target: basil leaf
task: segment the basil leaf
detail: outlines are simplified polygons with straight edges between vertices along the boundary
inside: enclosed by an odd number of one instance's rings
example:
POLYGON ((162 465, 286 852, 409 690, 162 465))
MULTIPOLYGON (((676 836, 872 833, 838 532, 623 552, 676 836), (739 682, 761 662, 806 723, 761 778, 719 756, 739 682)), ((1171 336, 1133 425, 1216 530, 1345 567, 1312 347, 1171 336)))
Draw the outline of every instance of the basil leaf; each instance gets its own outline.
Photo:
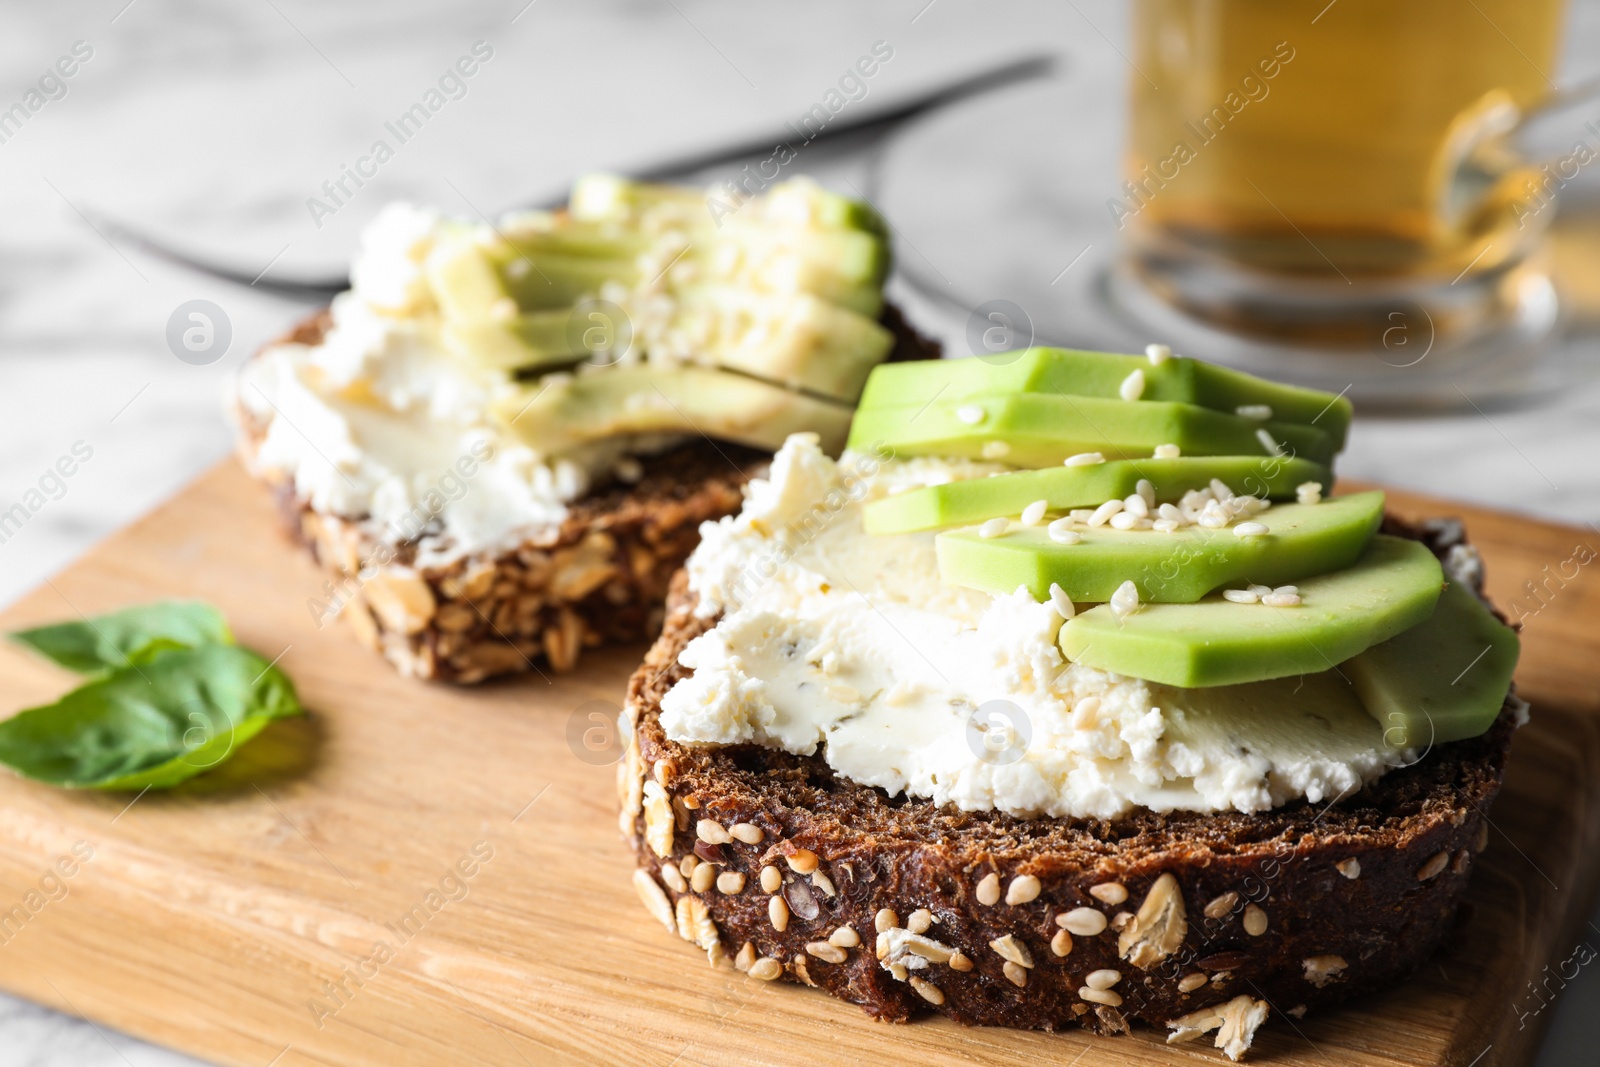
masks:
POLYGON ((0 761, 26 777, 64 787, 128 790, 169 787, 220 764, 273 720, 304 713, 290 679, 260 656, 239 646, 214 644, 196 648, 167 650, 140 664, 129 666, 79 687, 54 704, 28 709, 0 723, 0 761))
POLYGON ((80 621, 39 627, 10 634, 13 640, 36 651, 69 670, 92 676, 150 660, 163 650, 233 643, 233 637, 221 612, 206 603, 194 601, 160 601, 80 621))

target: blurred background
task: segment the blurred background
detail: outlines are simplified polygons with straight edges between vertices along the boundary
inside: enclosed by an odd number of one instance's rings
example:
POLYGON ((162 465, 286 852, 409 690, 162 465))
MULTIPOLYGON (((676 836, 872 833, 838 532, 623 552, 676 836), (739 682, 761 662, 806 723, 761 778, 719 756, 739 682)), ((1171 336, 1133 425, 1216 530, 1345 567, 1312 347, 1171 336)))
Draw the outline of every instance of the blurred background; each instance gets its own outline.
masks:
MULTIPOLYGON (((408 198, 474 219, 556 196, 583 170, 638 170, 720 146, 774 139, 818 104, 875 44, 891 53, 872 77, 853 83, 842 117, 868 117, 970 74, 1043 53, 1059 58, 1054 75, 968 99, 895 128, 807 147, 787 173, 810 173, 844 193, 871 197, 894 224, 900 266, 890 295, 955 354, 974 352, 972 324, 1003 303, 1011 326, 1041 340, 1129 346, 1164 340, 1136 310, 1110 314, 1120 234, 1107 202, 1120 198, 1129 86, 1144 78, 1127 6, 1107 0, 994 4, 949 0, 746 5, 724 0, 531 0, 317 4, 299 0, 243 0, 229 5, 153 0, 21 4, 0 7, 0 198, 10 211, 0 241, 0 508, 20 499, 57 457, 84 441, 94 454, 26 526, 0 542, 0 602, 8 602, 229 454, 223 390, 242 358, 322 302, 265 290, 269 283, 342 273, 361 227, 389 199, 408 198), (196 299, 221 308, 231 337, 222 358, 198 367, 175 358, 166 337, 175 310, 196 299), (147 254, 118 224, 261 280, 254 288, 211 279, 147 254), (475 74, 451 82, 443 104, 403 142, 388 129, 464 55, 477 57, 475 74), (359 187, 345 175, 382 139, 394 150, 359 187)), ((1467 366, 1458 376, 1378 338, 1350 366, 1364 403, 1340 473, 1575 524, 1600 523, 1600 343, 1584 337, 1584 306, 1600 288, 1600 244, 1585 243, 1584 204, 1600 195, 1600 166, 1579 166, 1560 191, 1563 213, 1552 231, 1560 312, 1519 378, 1467 366)), ((179 1064, 186 1059, 20 1002, 0 998, 0 1065, 179 1064)), ((1600 75, 1600 1, 1573 0, 1564 37, 1542 63, 1500 34, 1546 87, 1575 88, 1600 75)), ((1570 985, 1554 1015, 1543 1063, 1594 1062, 1581 1030, 1600 1002, 1600 979, 1589 969, 1570 985)), ((1578 105, 1553 141, 1600 144, 1600 105, 1578 105)), ((770 150, 685 180, 714 180, 768 156, 770 150)), ((1450 19, 1489 19, 1476 0, 1461 0, 1450 19)), ((1239 345, 1235 354, 1278 360, 1271 350, 1239 345)), ((1316 19, 1330 28, 1341 15, 1334 0, 1316 19)), ((1177 345, 1186 355, 1228 355, 1177 345)))

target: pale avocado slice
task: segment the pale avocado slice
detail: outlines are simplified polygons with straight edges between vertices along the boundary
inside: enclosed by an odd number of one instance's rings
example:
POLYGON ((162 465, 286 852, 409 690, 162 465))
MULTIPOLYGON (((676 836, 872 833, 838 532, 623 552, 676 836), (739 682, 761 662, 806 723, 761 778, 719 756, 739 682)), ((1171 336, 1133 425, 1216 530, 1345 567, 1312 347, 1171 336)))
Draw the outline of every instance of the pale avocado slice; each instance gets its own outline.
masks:
POLYGON ((1520 643, 1517 633, 1497 619, 1485 604, 1462 583, 1453 581, 1445 587, 1429 619, 1380 644, 1366 649, 1343 666, 1363 704, 1384 730, 1384 740, 1391 748, 1417 748, 1479 736, 1491 726, 1502 708, 1519 657, 1520 643))
MULTIPOLYGON (((710 222, 741 213, 745 205, 735 196, 722 190, 641 182, 610 174, 596 173, 580 177, 573 186, 569 210, 575 219, 629 221, 654 208, 667 207, 684 220, 710 222)), ((833 228, 861 230, 887 239, 888 227, 882 216, 868 203, 832 193, 810 178, 798 177, 774 185, 762 195, 765 202, 759 210, 767 220, 812 228, 833 228)))
POLYGON ((793 432, 816 431, 824 449, 836 455, 843 445, 852 411, 847 405, 804 395, 747 376, 701 367, 659 368, 647 365, 615 366, 571 376, 554 376, 520 386, 496 403, 496 415, 524 442, 541 455, 557 455, 607 437, 646 434, 679 434, 712 437, 773 451, 793 432))
MULTIPOLYGON (((888 356, 895 336, 881 323, 808 294, 769 295, 716 285, 686 292, 677 300, 668 331, 684 338, 697 362, 726 367, 792 387, 853 403, 871 368, 888 356)), ((590 303, 574 307, 526 312, 505 320, 482 318, 460 321, 446 320, 442 328, 443 342, 459 358, 487 368, 506 371, 552 369, 582 361, 598 364, 615 362, 640 343, 626 314, 590 303)))
POLYGON ((1181 687, 1226 685, 1325 671, 1427 619, 1439 598, 1443 577, 1439 562, 1421 542, 1381 535, 1375 536, 1365 554, 1351 567, 1298 582, 1301 605, 1281 608, 1230 602, 1217 593, 1193 604, 1148 604, 1119 619, 1107 603, 1082 613, 1062 625, 1058 643, 1070 660, 1116 673, 1181 687))
POLYGON ((864 507, 865 529, 872 534, 889 534, 976 523, 995 517, 1019 515, 1023 509, 1042 498, 1052 510, 1091 506, 1133 494, 1141 478, 1151 481, 1157 502, 1176 502, 1188 490, 1206 487, 1212 478, 1220 480, 1236 493, 1268 499, 1293 499, 1298 485, 1315 481, 1328 490, 1332 484, 1332 472, 1325 466, 1300 458, 1204 456, 1109 461, 1092 465, 1019 471, 925 487, 871 502, 864 507))
MULTIPOLYGON (((1069 546, 1054 543, 1043 526, 1017 527, 998 537, 984 537, 974 528, 942 532, 935 539, 941 577, 945 582, 1007 595, 1024 586, 1037 600, 1046 600, 1054 583, 1076 603, 1105 603, 1125 580, 1133 581, 1143 603, 1190 604, 1228 583, 1283 585, 1346 568, 1360 557, 1383 519, 1384 493, 1373 491, 1313 504, 1280 504, 1249 520, 1269 527, 1269 535, 1240 537, 1230 528, 1185 527, 1169 533, 1150 530, 1119 530, 1104 526, 1079 531, 1082 541, 1069 546)), ((1258 606, 1257 614, 1273 612, 1258 606)))
POLYGON ((898 455, 935 455, 993 459, 1017 466, 1050 467, 1075 454, 1100 451, 1108 460, 1149 456, 1158 445, 1171 442, 1187 455, 1272 456, 1258 431, 1266 430, 1277 450, 1329 466, 1337 450, 1330 436, 1315 427, 1291 423, 1262 422, 1185 403, 1150 401, 1131 402, 1103 398, 1034 393, 1012 393, 889 407, 860 407, 850 433, 850 447, 859 451, 889 449, 898 455))
POLYGON ((1139 371, 1145 380, 1141 400, 1191 403, 1230 415, 1243 406, 1269 406, 1274 421, 1314 425, 1328 434, 1337 450, 1343 449, 1354 408, 1344 396, 1277 383, 1193 359, 1174 357, 1155 365, 1143 356, 1038 347, 1025 350, 979 357, 886 364, 875 373, 862 394, 862 407, 922 405, 934 400, 957 401, 998 394, 1029 392, 1120 399, 1123 383, 1132 372, 1139 371))

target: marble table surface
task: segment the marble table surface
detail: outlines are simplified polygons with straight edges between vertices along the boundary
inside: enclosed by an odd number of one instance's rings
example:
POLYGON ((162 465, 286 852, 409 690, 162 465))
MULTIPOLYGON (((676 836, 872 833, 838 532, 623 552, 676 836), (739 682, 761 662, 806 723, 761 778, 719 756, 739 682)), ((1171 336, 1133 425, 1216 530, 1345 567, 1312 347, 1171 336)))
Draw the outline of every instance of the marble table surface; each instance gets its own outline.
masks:
MULTIPOLYGON (((807 110, 874 41, 890 41, 895 52, 856 107, 879 107, 934 83, 1029 51, 1118 48, 1122 16, 1114 0, 986 5, 970 0, 744 5, 725 0, 481 0, 443 5, 414 0, 339 5, 286 0, 221 5, 189 0, 97 0, 91 3, 8 5, 0 12, 0 108, 18 100, 65 56, 73 71, 0 147, 0 200, 9 212, 0 240, 0 510, 21 498, 56 460, 81 441, 93 455, 0 550, 0 604, 19 596, 227 454, 231 439, 219 405, 228 377, 249 350, 305 313, 310 305, 194 275, 147 256, 93 224, 104 215, 134 223, 200 252, 278 277, 340 270, 359 227, 387 199, 406 196, 470 216, 553 194, 578 170, 643 163, 765 134, 807 110), (314 219, 306 205, 477 42, 493 50, 460 95, 332 214, 314 219), (226 356, 205 367, 176 360, 165 341, 169 315, 191 299, 210 299, 226 312, 233 338, 226 356)), ((1600 391, 1586 388, 1533 408, 1421 418, 1359 418, 1341 473, 1569 522, 1600 522, 1600 391)), ((87 1023, 0 995, 0 1067, 173 1067, 193 1060, 87 1023)), ((1570 985, 1554 1016, 1541 1065, 1592 1062, 1586 1016, 1600 1008, 1600 974, 1591 969, 1570 985)), ((867 153, 847 146, 807 162, 822 179, 859 181, 867 153)), ((959 337, 962 321, 906 294, 925 329, 959 337)), ((1571 46, 1560 80, 1571 84, 1600 65, 1599 49, 1571 46)), ((1596 41, 1600 4, 1575 0, 1573 41, 1596 41)))

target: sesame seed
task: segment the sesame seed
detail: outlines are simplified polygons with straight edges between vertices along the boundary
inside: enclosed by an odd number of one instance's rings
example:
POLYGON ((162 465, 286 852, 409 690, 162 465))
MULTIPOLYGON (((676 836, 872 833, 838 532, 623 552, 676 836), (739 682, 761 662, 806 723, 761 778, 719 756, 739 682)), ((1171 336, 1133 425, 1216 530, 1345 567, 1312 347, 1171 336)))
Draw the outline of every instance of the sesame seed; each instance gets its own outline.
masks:
POLYGON ((1297 502, 1304 505, 1313 505, 1321 502, 1323 486, 1320 482, 1308 481, 1297 486, 1296 491, 1297 502))
POLYGON ((952 970, 960 972, 967 972, 972 970, 974 966, 973 961, 958 949, 951 956, 948 963, 952 970))
POLYGON ((766 865, 760 871, 760 884, 763 890, 770 894, 777 893, 782 887, 782 876, 780 871, 772 865, 766 865))
POLYGON ((1153 484, 1148 479, 1140 478, 1136 483, 1135 492, 1144 502, 1148 510, 1156 508, 1155 492, 1153 484))
POLYGON ((1208 980, 1204 974, 1193 973, 1183 977, 1177 985, 1181 993, 1189 993, 1204 986, 1208 980))
POLYGON ((931 926, 933 922, 933 914, 927 909, 917 909, 909 915, 906 929, 915 934, 925 933, 931 926))
POLYGON ((1236 414, 1241 417, 1262 421, 1269 420, 1273 417, 1273 410, 1269 405, 1261 404, 1253 404, 1251 405, 1241 405, 1236 408, 1236 414))
POLYGON ((1212 919, 1220 919, 1231 913, 1240 898, 1237 892, 1230 891, 1220 895, 1209 902, 1203 909, 1205 916, 1212 919))
POLYGON ((1041 499, 1033 502, 1024 508, 1020 516, 1021 525, 1030 527, 1036 525, 1042 520, 1048 509, 1048 500, 1041 499))
POLYGON ((1075 935, 1089 937, 1095 936, 1103 932, 1107 927, 1107 920, 1104 914, 1095 909, 1087 907, 1078 907, 1056 917, 1057 925, 1075 935))
POLYGON ((981 538, 988 539, 996 538, 1004 535, 1008 532, 1010 523, 1008 519, 1003 517, 998 517, 986 521, 978 529, 978 533, 981 538))
POLYGON ((1359 860, 1352 857, 1338 862, 1335 866, 1339 873, 1346 878, 1353 880, 1359 878, 1361 871, 1359 860))
POLYGON ((860 937, 851 926, 842 926, 833 932, 828 939, 831 944, 847 949, 859 946, 861 942, 860 937))
POLYGON ((1217 478, 1210 478, 1209 485, 1213 498, 1220 503, 1225 503, 1233 498, 1234 494, 1230 487, 1217 478))
POLYGON ((751 966, 748 973, 751 977, 764 981, 772 981, 780 977, 783 972, 782 964, 777 960, 765 957, 755 961, 751 966))
POLYGON ((848 957, 845 950, 825 941, 816 941, 805 944, 806 953, 822 961, 837 964, 844 963, 848 957))
POLYGON ((1121 981, 1122 976, 1119 971, 1112 969, 1100 969, 1089 973, 1084 980, 1084 984, 1093 989, 1102 990, 1109 989, 1121 981))
POLYGON ((1299 591, 1298 587, 1294 585, 1283 585, 1272 589, 1271 593, 1297 595, 1299 591))
POLYGON ((699 839, 709 844, 725 844, 731 842, 732 838, 726 829, 719 823, 711 819, 702 819, 697 822, 696 833, 699 839))
POLYGON ((1244 908, 1243 923, 1246 933, 1252 936, 1260 936, 1265 933, 1268 927, 1268 918, 1265 911, 1253 903, 1244 908))
POLYGON ((1174 520, 1162 518, 1152 522, 1151 528, 1156 531, 1166 533, 1176 532, 1180 527, 1180 523, 1174 520))
POLYGON ((691 888, 698 893, 707 892, 715 884, 717 877, 717 870, 715 864, 705 863, 697 867, 691 876, 690 881, 691 888))
POLYGON ((823 892, 825 897, 830 898, 836 896, 836 889, 832 881, 821 869, 812 872, 811 879, 813 885, 823 892))
POLYGON ((1236 525, 1233 531, 1236 537, 1257 537, 1266 535, 1271 532, 1269 527, 1262 523, 1256 522, 1244 522, 1236 525))
POLYGON ((660 873, 662 881, 675 892, 681 894, 687 892, 689 888, 686 880, 676 866, 668 864, 662 866, 660 873))
POLYGON ((789 921, 790 913, 787 903, 781 895, 774 895, 769 898, 768 914, 772 926, 780 933, 785 931, 789 921))
POLYGON ((1139 518, 1144 518, 1149 516, 1151 509, 1150 503, 1139 492, 1127 496, 1123 501, 1123 509, 1125 513, 1129 513, 1139 518))
POLYGON ((945 1001, 945 996, 938 986, 919 977, 913 976, 908 980, 915 991, 926 1001, 935 1005, 942 1005, 945 1001))
POLYGON ((1000 886, 998 873, 990 872, 983 877, 976 885, 976 896, 981 905, 992 906, 1000 900, 1000 886))
POLYGON ((1026 968, 1032 968, 1033 964, 1031 955, 1025 945, 1017 941, 1013 935, 1007 934, 1002 937, 989 942, 989 947, 1004 959, 1026 968))
POLYGON ((1096 989, 1085 985, 1078 990, 1078 996, 1085 1001, 1115 1007, 1120 1006, 1123 1002, 1123 997, 1111 990, 1096 989))
POLYGON ((1143 395, 1146 383, 1144 371, 1140 369, 1134 369, 1119 385, 1119 396, 1125 401, 1137 401, 1143 395))
POLYGON ((1075 614, 1075 607, 1072 601, 1058 583, 1052 583, 1049 591, 1050 601, 1057 614, 1065 621, 1073 618, 1075 614))
POLYGON ((1165 459, 1174 459, 1180 457, 1181 451, 1179 445, 1167 443, 1156 446, 1153 452, 1154 458, 1165 459))
POLYGON ((1416 876, 1419 881, 1427 881, 1441 873, 1447 865, 1449 860, 1449 854, 1448 851, 1437 854, 1431 858, 1417 870, 1416 876))
POLYGON ((1141 524, 1141 517, 1127 511, 1123 511, 1111 516, 1109 523, 1111 527, 1118 530, 1133 530, 1141 524))
POLYGON ((1297 594, 1273 592, 1261 597, 1261 603, 1269 607, 1282 608, 1297 606, 1302 603, 1302 598, 1297 594))
POLYGON ((1146 345, 1145 354, 1148 360, 1152 365, 1159 366, 1171 358, 1173 354, 1171 349, 1168 345, 1156 343, 1146 345))
POLYGON ((700 861, 693 853, 688 853, 683 856, 678 865, 681 874, 686 878, 692 875, 695 868, 699 865, 700 861))
POLYGON ((957 409, 955 414, 959 421, 968 425, 976 425, 982 423, 986 417, 985 409, 978 405, 963 405, 957 409))
POLYGON ((1073 943, 1070 932, 1060 928, 1052 938, 1050 945, 1052 953, 1058 957, 1065 957, 1072 951, 1073 943))
POLYGON ((1247 587, 1249 591, 1256 594, 1259 598, 1267 595, 1273 592, 1273 588, 1261 585, 1253 584, 1247 587))
POLYGON ((1087 525, 1094 527, 1102 526, 1114 515, 1120 512, 1123 507, 1123 502, 1119 499, 1113 499, 1105 502, 1095 509, 1087 520, 1087 525))
POLYGON ((1268 454, 1273 456, 1277 456, 1281 455, 1281 446, 1276 442, 1268 431, 1264 428, 1258 428, 1256 432, 1256 437, 1268 454))
POLYGON ((735 958, 734 963, 737 970, 748 973, 757 959, 757 953, 752 943, 747 941, 743 944, 735 958))
POLYGON ((747 877, 742 872, 732 871, 725 871, 716 877, 716 885, 719 892, 725 895, 734 895, 743 891, 747 877))
POLYGON ((1117 905, 1125 902, 1128 898, 1128 890, 1120 883, 1111 882, 1092 886, 1088 891, 1090 895, 1110 905, 1117 905))
POLYGON ((981 454, 984 459, 998 460, 1010 454, 1011 448, 1008 442, 997 440, 987 442, 982 446, 981 454))
POLYGON ((1138 591, 1132 580, 1126 580, 1113 592, 1110 602, 1111 611, 1115 617, 1122 618, 1136 611, 1140 605, 1138 591))
POLYGON ((816 870, 819 864, 818 858, 814 852, 808 849, 800 849, 785 857, 787 865, 796 873, 804 875, 809 874, 816 870))
POLYGON ((885 908, 879 910, 874 917, 874 927, 877 933, 881 933, 888 929, 898 926, 899 922, 897 914, 891 909, 885 908))
POLYGON ((734 839, 747 844, 759 844, 764 838, 764 833, 759 826, 746 822, 735 824, 729 828, 729 833, 734 839))
POLYGON ((1223 597, 1228 601, 1241 604, 1254 604, 1259 602, 1259 596, 1248 589, 1228 589, 1223 591, 1223 597))
POLYGON ((1028 970, 1014 962, 1007 961, 1004 965, 1003 972, 1006 978, 1018 987, 1026 987, 1028 978, 1028 970))
POLYGON ((1087 466, 1100 464, 1106 462, 1103 454, 1099 452, 1089 452, 1072 455, 1063 460, 1063 465, 1069 467, 1087 466))
POLYGON ((1047 535, 1052 542, 1067 546, 1078 544, 1082 541, 1082 534, 1070 528, 1072 520, 1068 518, 1054 520, 1046 528, 1047 535))

